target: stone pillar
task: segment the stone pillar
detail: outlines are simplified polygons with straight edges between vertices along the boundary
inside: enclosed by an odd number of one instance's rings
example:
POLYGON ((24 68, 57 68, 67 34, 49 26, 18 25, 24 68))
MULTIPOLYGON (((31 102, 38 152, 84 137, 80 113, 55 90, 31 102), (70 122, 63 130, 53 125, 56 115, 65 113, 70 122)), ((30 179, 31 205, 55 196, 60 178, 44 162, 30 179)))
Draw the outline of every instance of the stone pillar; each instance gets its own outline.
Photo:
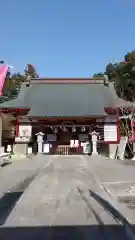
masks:
POLYGON ((98 135, 95 131, 91 133, 92 139, 92 155, 98 155, 97 146, 97 137, 98 135))
POLYGON ((127 135, 126 137, 121 137, 120 142, 118 145, 118 151, 117 156, 120 158, 118 159, 124 160, 125 151, 128 140, 128 139, 127 135))
POLYGON ((135 162, 135 139, 133 142, 133 156, 132 160, 134 160, 135 162))
POLYGON ((116 157, 117 152, 118 144, 113 143, 115 144, 109 144, 109 158, 111 159, 115 159, 116 157))
POLYGON ((38 152, 39 153, 43 153, 43 138, 44 134, 41 132, 40 132, 36 134, 37 136, 38 152))

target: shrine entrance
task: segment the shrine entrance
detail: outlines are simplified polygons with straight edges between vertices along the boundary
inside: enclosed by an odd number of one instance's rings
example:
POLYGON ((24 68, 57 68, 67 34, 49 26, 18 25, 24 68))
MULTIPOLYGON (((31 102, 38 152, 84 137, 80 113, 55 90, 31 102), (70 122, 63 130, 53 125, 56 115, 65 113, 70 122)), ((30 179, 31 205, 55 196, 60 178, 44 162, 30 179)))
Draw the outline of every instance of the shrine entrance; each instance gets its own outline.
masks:
POLYGON ((33 148, 32 152, 36 154, 40 152, 40 153, 54 155, 52 154, 63 155, 71 155, 82 154, 91 155, 93 147, 92 146, 92 140, 90 132, 92 132, 90 126, 91 125, 79 124, 75 124, 74 122, 66 121, 65 121, 58 124, 59 123, 48 124, 48 125, 43 123, 32 126, 32 142, 33 148))
POLYGON ((70 141, 73 137, 71 132, 67 131, 66 132, 62 131, 60 131, 57 135, 57 144, 60 145, 70 145, 70 141))

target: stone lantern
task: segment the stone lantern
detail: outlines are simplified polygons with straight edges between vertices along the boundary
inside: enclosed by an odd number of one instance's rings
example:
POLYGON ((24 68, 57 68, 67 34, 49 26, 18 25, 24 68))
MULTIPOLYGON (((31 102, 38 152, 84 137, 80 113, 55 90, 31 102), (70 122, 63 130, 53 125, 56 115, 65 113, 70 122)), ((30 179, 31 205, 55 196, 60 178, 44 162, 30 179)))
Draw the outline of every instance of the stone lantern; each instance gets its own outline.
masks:
POLYGON ((97 147, 98 133, 94 131, 91 133, 92 141, 92 155, 98 155, 97 147))
POLYGON ((37 137, 38 151, 38 153, 43 153, 43 139, 44 133, 40 132, 39 131, 36 135, 37 137))

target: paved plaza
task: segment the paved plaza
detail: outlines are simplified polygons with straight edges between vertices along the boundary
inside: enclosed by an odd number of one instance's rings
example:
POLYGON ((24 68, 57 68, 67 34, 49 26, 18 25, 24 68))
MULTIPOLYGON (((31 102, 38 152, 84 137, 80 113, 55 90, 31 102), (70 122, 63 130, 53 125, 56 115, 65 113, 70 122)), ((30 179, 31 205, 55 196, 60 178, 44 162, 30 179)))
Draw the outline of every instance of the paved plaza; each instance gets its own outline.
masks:
MULTIPOLYGON (((109 189, 112 187, 111 183, 117 187, 117 183, 125 183, 129 184, 135 182, 135 165, 122 161, 106 159, 103 157, 97 156, 93 157, 87 156, 37 156, 23 160, 15 160, 12 164, 5 167, 0 170, 0 197, 1 195, 0 208, 1 213, 0 220, 0 225, 5 228, 20 229, 33 229, 33 232, 38 235, 45 228, 54 228, 56 232, 62 225, 64 229, 69 227, 68 235, 71 227, 76 226, 78 236, 84 236, 77 239, 93 239, 96 237, 100 237, 100 239, 104 239, 105 235, 110 239, 127 239, 118 219, 110 214, 108 209, 102 201, 98 201, 99 196, 105 198, 104 192, 104 188, 109 189), (6 201, 8 210, 8 211, 2 209, 6 201), (7 205, 12 203, 12 209, 8 209, 7 205)), ((131 212, 126 208, 128 218, 131 212)), ((49 237, 52 231, 48 230, 49 237)), ((131 219, 133 220, 134 216, 132 214, 131 219)), ((71 236, 66 239, 72 239, 71 236)), ((47 239, 56 239, 51 237, 47 239)))

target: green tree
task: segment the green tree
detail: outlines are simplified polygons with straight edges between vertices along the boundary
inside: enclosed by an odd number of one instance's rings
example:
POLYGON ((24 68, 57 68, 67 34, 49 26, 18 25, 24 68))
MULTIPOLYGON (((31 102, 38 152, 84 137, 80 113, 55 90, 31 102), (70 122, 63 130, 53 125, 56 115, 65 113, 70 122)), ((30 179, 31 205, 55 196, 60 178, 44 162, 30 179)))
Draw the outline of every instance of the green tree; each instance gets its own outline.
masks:
POLYGON ((135 51, 134 51, 127 53, 124 58, 124 61, 113 64, 108 64, 106 68, 106 74, 108 75, 109 81, 114 81, 115 83, 116 91, 118 95, 122 98, 124 98, 127 100, 134 101, 135 97, 135 51))
POLYGON ((14 73, 13 75, 9 74, 11 73, 9 72, 6 78, 3 89, 3 94, 4 96, 8 96, 10 98, 8 99, 15 97, 19 92, 22 81, 23 83, 26 79, 25 76, 19 73, 14 73))
POLYGON ((24 73, 27 79, 32 78, 38 78, 38 75, 35 68, 32 64, 27 64, 25 68, 24 73))
POLYGON ((93 75, 94 78, 101 77, 105 74, 106 75, 108 76, 108 80, 111 81, 115 82, 115 88, 117 93, 119 97, 126 99, 126 100, 135 101, 135 51, 133 51, 128 53, 124 56, 124 60, 120 62, 114 64, 110 63, 106 66, 106 69, 104 73, 97 73, 93 75))
POLYGON ((99 73, 95 73, 93 76, 93 78, 100 78, 104 77, 104 73, 100 72, 99 73))
MULTIPOLYGON (((17 73, 11 74, 10 69, 10 67, 6 77, 5 82, 3 88, 3 96, 0 97, 0 102, 2 102, 6 100, 9 100, 17 96, 20 90, 21 84, 23 82, 27 81, 29 77, 30 78, 38 78, 38 75, 36 71, 34 66, 31 64, 27 64, 23 74, 19 73, 17 73)), ((0 64, 3 64, 4 62, 5 61, 1 61, 0 64)))

